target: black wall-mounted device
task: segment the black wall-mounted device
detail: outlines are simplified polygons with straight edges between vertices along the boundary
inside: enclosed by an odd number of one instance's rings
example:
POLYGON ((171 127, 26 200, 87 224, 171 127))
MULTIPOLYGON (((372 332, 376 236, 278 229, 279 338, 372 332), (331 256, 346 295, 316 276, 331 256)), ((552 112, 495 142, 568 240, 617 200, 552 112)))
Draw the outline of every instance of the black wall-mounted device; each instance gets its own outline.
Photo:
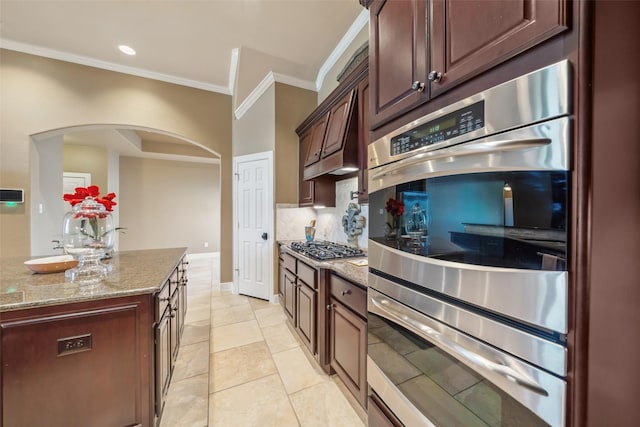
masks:
POLYGON ((8 189, 2 188, 0 191, 0 203, 24 203, 24 189, 8 189))

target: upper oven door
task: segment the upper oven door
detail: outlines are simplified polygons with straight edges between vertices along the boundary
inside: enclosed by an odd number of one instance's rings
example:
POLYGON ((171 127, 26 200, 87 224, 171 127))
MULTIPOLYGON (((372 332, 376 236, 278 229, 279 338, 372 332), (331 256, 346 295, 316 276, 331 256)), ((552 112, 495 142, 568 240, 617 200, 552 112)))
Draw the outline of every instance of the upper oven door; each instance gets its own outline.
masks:
POLYGON ((455 146, 422 153, 369 171, 369 265, 372 270, 458 299, 521 322, 563 334, 567 332, 567 284, 568 230, 570 205, 569 140, 569 117, 563 117, 455 146))

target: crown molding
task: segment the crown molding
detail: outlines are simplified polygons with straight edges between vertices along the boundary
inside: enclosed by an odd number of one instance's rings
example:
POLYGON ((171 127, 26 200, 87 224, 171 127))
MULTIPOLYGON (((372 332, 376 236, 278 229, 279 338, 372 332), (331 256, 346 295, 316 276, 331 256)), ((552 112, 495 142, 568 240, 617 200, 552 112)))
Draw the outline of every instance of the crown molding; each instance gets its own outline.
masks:
POLYGON ((369 11, 365 9, 359 15, 320 69, 315 82, 308 81, 277 73, 269 72, 247 97, 243 101, 234 112, 235 118, 240 119, 273 83, 278 82, 301 88, 318 92, 322 85, 327 74, 352 43, 355 38, 369 21, 369 11))
POLYGON ((363 9, 333 51, 319 70, 315 85, 316 87, 316 91, 319 91, 323 84, 325 78, 327 74, 349 47, 360 32, 369 22, 369 12, 367 9, 363 9))
POLYGON ((0 48, 16 51, 20 52, 78 64, 141 77, 194 88, 227 95, 231 95, 231 90, 227 87, 220 86, 160 73, 134 67, 125 66, 113 63, 51 49, 36 46, 4 39, 0 39, 0 48))
POLYGON ((239 48, 234 48, 231 52, 231 56, 229 74, 229 81, 228 86, 229 94, 233 95, 235 88, 236 79, 236 75, 238 67, 239 59, 239 48))

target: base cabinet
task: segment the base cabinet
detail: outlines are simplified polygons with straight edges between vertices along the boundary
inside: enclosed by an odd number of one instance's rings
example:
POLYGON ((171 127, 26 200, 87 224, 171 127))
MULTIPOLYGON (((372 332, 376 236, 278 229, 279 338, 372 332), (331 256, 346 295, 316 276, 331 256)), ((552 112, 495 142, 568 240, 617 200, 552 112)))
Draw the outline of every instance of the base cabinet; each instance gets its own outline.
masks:
POLYGON ((316 354, 316 331, 317 295, 315 291, 307 286, 304 282, 299 281, 296 288, 297 300, 298 303, 296 312, 297 316, 296 329, 299 335, 312 354, 316 354))
POLYGON ((99 427, 150 426, 152 394, 150 386, 153 358, 153 341, 150 333, 153 320, 153 311, 150 295, 138 296, 56 306, 2 313, 1 329, 2 361, 2 405, 0 426, 9 427, 36 426, 60 427, 99 427))
POLYGON ((284 301, 283 305, 285 313, 288 318, 292 323, 294 327, 297 325, 296 309, 297 309, 296 299, 297 297, 296 286, 296 282, 295 275, 286 269, 282 277, 283 277, 283 291, 284 301))
POLYGON ((155 296, 155 320, 154 333, 155 355, 155 385, 154 390, 155 406, 155 419, 154 423, 157 427, 160 423, 168 390, 178 353, 186 315, 186 292, 187 282, 186 267, 188 263, 183 259, 159 292, 155 296))
POLYGON ((365 408, 367 399, 366 358, 367 348, 366 291, 358 286, 332 273, 330 277, 330 303, 327 307, 329 312, 328 320, 329 326, 329 355, 330 365, 361 405, 365 408))
POLYGON ((318 303, 318 270, 286 252, 281 254, 281 264, 280 285, 284 300, 282 304, 285 314, 298 334, 301 340, 315 358, 318 354, 317 323, 318 303))

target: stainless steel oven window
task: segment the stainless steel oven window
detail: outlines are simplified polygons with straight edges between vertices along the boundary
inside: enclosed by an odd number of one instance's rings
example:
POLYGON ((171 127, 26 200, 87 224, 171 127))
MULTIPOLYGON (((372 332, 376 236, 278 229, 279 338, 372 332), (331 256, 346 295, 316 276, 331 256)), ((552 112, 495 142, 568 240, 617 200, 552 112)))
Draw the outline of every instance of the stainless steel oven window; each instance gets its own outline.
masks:
POLYGON ((529 364, 414 310, 370 288, 369 305, 368 378, 370 385, 401 421, 407 425, 464 426, 540 426, 548 425, 559 426, 564 424, 565 381, 529 364))

